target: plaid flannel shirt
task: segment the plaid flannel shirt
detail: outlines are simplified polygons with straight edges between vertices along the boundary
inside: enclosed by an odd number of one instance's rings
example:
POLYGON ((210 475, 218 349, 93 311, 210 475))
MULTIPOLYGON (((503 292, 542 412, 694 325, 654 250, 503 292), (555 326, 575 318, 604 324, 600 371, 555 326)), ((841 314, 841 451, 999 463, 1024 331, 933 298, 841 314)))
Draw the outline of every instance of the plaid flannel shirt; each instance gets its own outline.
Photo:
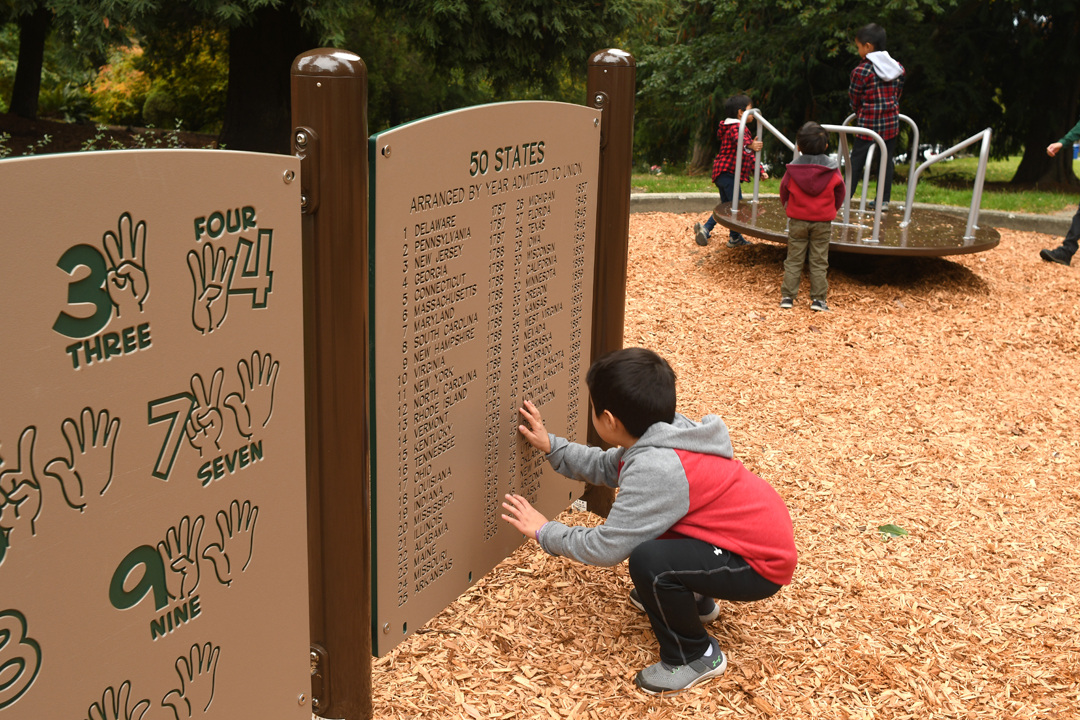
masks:
POLYGON ((871 61, 864 59, 852 72, 850 77, 849 94, 852 107, 856 114, 855 125, 876 131, 885 141, 896 137, 899 131, 898 106, 904 83, 905 75, 887 82, 878 77, 871 61))
MULTIPOLYGON (((712 173, 713 182, 722 174, 727 173, 734 175, 735 169, 739 122, 730 122, 732 123, 722 122, 719 126, 717 136, 721 140, 720 149, 714 161, 712 173)), ((755 153, 750 149, 750 145, 754 140, 754 134, 747 126, 744 130, 744 155, 741 167, 741 182, 752 181, 755 161, 755 153)))

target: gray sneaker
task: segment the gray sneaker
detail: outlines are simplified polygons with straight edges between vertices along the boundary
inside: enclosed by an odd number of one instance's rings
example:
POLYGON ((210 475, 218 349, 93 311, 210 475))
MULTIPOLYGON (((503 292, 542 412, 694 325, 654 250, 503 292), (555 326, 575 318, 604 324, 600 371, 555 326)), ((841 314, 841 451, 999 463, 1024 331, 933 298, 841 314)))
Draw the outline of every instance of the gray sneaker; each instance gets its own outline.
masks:
POLYGON ((715 639, 710 638, 713 651, 711 657, 702 657, 686 665, 672 667, 661 661, 640 671, 635 678, 635 683, 640 689, 649 694, 674 694, 690 688, 708 679, 722 675, 726 671, 727 660, 715 639))
POLYGON ((701 222, 697 222, 694 224, 695 240, 696 244, 700 246, 707 246, 709 238, 701 222))
POLYGON ((739 237, 733 237, 728 241, 727 246, 728 248, 732 248, 748 246, 754 244, 740 235, 739 237))
POLYGON ((793 299, 789 297, 782 297, 779 307, 783 309, 791 309, 793 306, 793 299))
MULTIPOLYGON (((697 601, 697 608, 700 621, 704 624, 710 623, 717 619, 719 615, 719 607, 712 598, 703 597, 697 601)), ((639 611, 646 612, 641 600, 636 588, 632 588, 629 594, 629 600, 639 611)))
POLYGON ((813 300, 811 304, 811 310, 819 312, 831 312, 830 308, 824 300, 813 300))

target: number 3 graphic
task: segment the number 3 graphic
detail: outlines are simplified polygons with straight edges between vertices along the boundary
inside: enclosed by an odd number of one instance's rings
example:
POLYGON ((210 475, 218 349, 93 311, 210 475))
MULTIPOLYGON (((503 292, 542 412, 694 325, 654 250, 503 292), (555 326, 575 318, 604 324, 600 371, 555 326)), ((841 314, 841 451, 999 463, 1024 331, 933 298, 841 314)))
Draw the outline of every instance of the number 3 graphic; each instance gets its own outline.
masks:
POLYGON ((68 249, 60 258, 56 265, 71 276, 80 265, 89 268, 89 275, 77 281, 71 282, 68 287, 68 304, 88 303, 95 306, 95 312, 90 317, 78 318, 61 311, 52 327, 55 331, 70 338, 79 339, 93 336, 108 324, 113 310, 113 303, 105 286, 108 276, 108 270, 104 259, 98 250, 90 245, 80 244, 68 249))
POLYGON ((26 636, 27 625, 25 617, 17 610, 10 609, 0 612, 0 676, 7 678, 0 686, 0 710, 12 705, 26 692, 36 679, 40 667, 41 655, 40 647, 36 641, 26 636), (12 667, 17 667, 17 671, 12 675, 8 675, 12 667))

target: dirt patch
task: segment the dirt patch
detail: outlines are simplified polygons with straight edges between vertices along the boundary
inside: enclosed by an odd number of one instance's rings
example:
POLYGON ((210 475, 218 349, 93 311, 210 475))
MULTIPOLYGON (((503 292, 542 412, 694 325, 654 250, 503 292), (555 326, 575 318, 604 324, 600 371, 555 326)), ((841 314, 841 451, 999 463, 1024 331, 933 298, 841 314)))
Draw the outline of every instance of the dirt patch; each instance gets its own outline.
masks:
MULTIPOLYGON (((632 215, 625 344, 650 346, 665 356, 678 372, 679 410, 693 418, 713 411, 726 419, 738 458, 778 489, 791 510, 800 557, 793 583, 768 601, 746 604, 721 603, 721 617, 709 628, 730 658, 726 676, 672 698, 651 698, 633 688, 633 673, 658 659, 648 621, 625 600, 632 585, 624 564, 611 569, 590 568, 525 545, 406 642, 374 664, 375 716, 382 718, 701 718, 733 715, 766 718, 1072 718, 1080 704, 1080 564, 1080 385, 1077 381, 1080 272, 1038 260, 1038 250, 1061 239, 1005 230, 995 251, 951 260, 881 260, 869 268, 837 258, 830 273, 830 315, 809 312, 806 281, 794 310, 778 309, 784 248, 766 243, 729 251, 718 236, 707 249, 693 245, 692 215, 632 215), (911 535, 885 540, 876 528, 892 522, 911 535)), ((565 513, 568 523, 597 523, 588 513, 565 513)))
MULTIPOLYGON (((165 130, 110 126, 101 132, 92 124, 67 123, 44 119, 27 119, 11 114, 0 113, 0 132, 11 136, 6 145, 12 151, 11 156, 26 155, 29 148, 34 147, 34 155, 81 151, 88 141, 100 135, 96 143, 96 149, 117 149, 116 144, 126 148, 145 147, 172 147, 170 133, 165 130), (45 136, 50 136, 48 142, 44 142, 45 136)), ((217 147, 217 136, 186 132, 179 132, 177 147, 192 148, 217 147)))

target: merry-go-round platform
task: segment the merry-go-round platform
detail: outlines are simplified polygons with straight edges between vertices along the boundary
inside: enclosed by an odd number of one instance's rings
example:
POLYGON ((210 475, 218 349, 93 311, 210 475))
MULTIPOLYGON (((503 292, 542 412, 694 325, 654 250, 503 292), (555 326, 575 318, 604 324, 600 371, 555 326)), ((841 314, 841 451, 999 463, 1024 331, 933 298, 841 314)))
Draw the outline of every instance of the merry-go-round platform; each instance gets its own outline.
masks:
MULTIPOLYGON (((903 226, 903 203, 897 203, 882 211, 877 240, 873 239, 874 212, 850 209, 846 224, 842 208, 834 222, 830 253, 837 252, 898 256, 942 256, 982 252, 996 247, 1000 241, 1000 233, 994 228, 974 228, 971 236, 965 237, 967 219, 932 210, 913 208, 908 224, 903 226)), ((759 197, 756 201, 745 197, 738 205, 737 212, 732 216, 730 203, 717 204, 712 215, 718 224, 747 236, 783 244, 787 243, 787 217, 778 197, 759 197)))
MULTIPOLYGON (((880 158, 886 157, 886 142, 871 129, 849 125, 856 118, 853 113, 840 125, 821 125, 822 130, 839 135, 837 160, 844 168, 845 187, 851 188, 853 182, 848 140, 851 134, 874 141, 867 154, 861 181, 861 197, 848 197, 832 223, 831 252, 900 256, 942 256, 982 252, 997 247, 1001 237, 996 229, 978 227, 979 210, 989 155, 991 132, 989 128, 916 165, 919 158, 919 128, 912 119, 902 114, 898 116, 911 130, 910 165, 905 199, 877 212, 872 209, 882 203, 886 172, 885 163, 878 162, 876 196, 871 203, 867 198, 875 150, 880 158), (979 145, 979 161, 973 186, 970 208, 966 219, 933 210, 915 208, 914 199, 919 177, 931 165, 948 160, 964 149, 979 145)), ((722 202, 714 208, 713 217, 717 223, 745 235, 786 245, 788 219, 778 197, 763 197, 758 193, 762 166, 760 149, 755 152, 752 193, 744 199, 737 196, 733 202, 722 202)), ((749 108, 740 117, 736 147, 743 147, 747 121, 757 120, 757 140, 761 140, 764 131, 768 131, 798 158, 799 152, 795 144, 764 118, 758 109, 749 108)), ((743 153, 736 153, 734 176, 741 177, 743 153)))

